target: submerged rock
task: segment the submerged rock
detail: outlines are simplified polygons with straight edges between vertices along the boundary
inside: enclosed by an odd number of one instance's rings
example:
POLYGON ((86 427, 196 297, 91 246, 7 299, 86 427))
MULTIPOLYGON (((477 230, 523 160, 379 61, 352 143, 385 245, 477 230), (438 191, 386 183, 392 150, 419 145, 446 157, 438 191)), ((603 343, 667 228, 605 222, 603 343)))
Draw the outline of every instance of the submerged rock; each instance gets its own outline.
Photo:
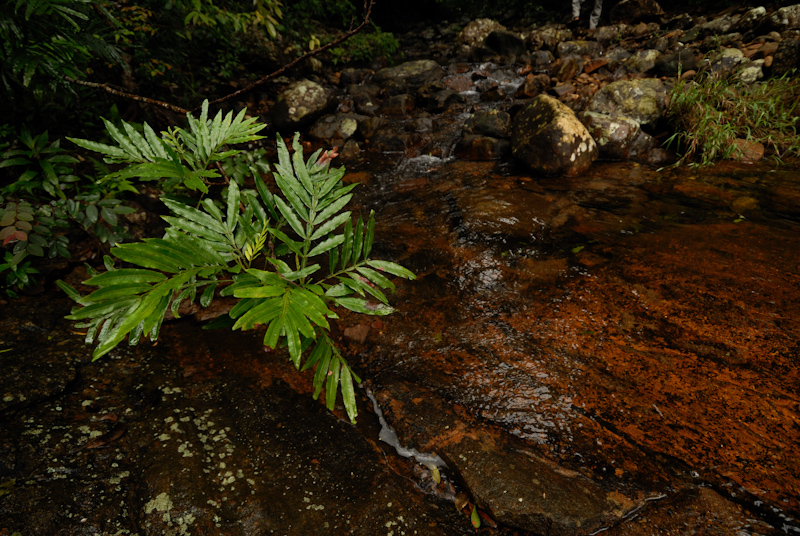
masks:
POLYGON ((560 174, 575 175, 584 172, 598 156, 598 149, 590 134, 569 108, 554 98, 546 95, 539 95, 513 119, 511 140, 513 155, 527 164, 533 171, 547 175, 556 175, 560 174))

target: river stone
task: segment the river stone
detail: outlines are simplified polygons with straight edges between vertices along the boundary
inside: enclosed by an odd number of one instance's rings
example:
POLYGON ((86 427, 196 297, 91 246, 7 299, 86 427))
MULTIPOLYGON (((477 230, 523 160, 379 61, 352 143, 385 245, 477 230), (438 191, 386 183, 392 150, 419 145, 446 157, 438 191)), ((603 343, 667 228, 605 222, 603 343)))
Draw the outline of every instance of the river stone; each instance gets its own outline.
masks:
POLYGON ((387 67, 376 72, 373 78, 374 82, 382 86, 389 94, 400 94, 416 90, 424 86, 440 81, 445 75, 444 71, 435 60, 415 60, 392 67, 387 67))
POLYGON ((755 31, 756 29, 762 22, 766 16, 767 12, 763 5, 752 9, 742 14, 738 22, 734 27, 733 30, 744 34, 750 32, 755 31))
POLYGON ((508 113, 496 110, 479 110, 470 116, 464 124, 464 129, 465 133, 482 135, 497 138, 509 138, 510 118, 508 113))
POLYGON ((710 68, 712 72, 729 74, 735 69, 744 64, 748 61, 744 56, 741 50, 737 48, 724 48, 717 57, 712 60, 710 68))
POLYGON ((289 85, 279 96, 274 106, 272 113, 273 121, 277 130, 291 131, 298 129, 310 123, 320 116, 329 105, 331 96, 327 90, 315 82, 305 79, 289 85))
POLYGON ((800 4, 796 4, 790 6, 782 7, 778 9, 769 16, 769 22, 774 30, 781 31, 800 28, 800 4))
POLYGON ((571 109, 554 98, 547 95, 539 95, 527 106, 516 115, 513 121, 511 139, 513 155, 524 162, 535 172, 547 175, 576 175, 585 171, 598 156, 597 146, 589 133, 571 109))
POLYGON ((740 20, 740 16, 736 14, 723 14, 700 26, 705 36, 706 35, 721 35, 730 33, 740 20))
POLYGON ((516 91, 514 96, 517 98, 533 97, 547 90, 551 84, 551 77, 545 74, 529 74, 516 91))
POLYGON ((793 39, 785 39, 780 42, 778 48, 773 57, 773 61, 771 67, 773 73, 777 75, 783 75, 788 73, 793 69, 800 68, 800 39, 797 38, 793 39))
POLYGON ((664 12, 660 5, 654 0, 622 0, 613 6, 610 11, 610 20, 614 23, 622 23, 633 24, 642 21, 652 21, 657 19, 664 15, 664 12))
POLYGON ((603 26, 596 29, 593 35, 594 39, 604 47, 606 47, 613 43, 618 42, 631 34, 631 27, 626 24, 615 24, 613 25, 603 26))
POLYGON ((353 136, 356 132, 358 128, 358 121, 366 119, 366 117, 353 114, 336 114, 334 115, 326 115, 316 121, 309 130, 309 134, 314 137, 323 140, 333 140, 331 139, 345 140, 353 136))
POLYGON ((560 58, 563 58, 571 56, 576 56, 593 58, 598 57, 602 54, 602 47, 599 42, 595 41, 577 40, 565 41, 558 44, 556 56, 560 58))
POLYGON ((524 40, 516 33, 505 30, 496 29, 489 34, 484 41, 484 45, 501 56, 506 57, 516 57, 526 52, 524 40))
POLYGON ((594 112, 585 112, 582 117, 588 131, 596 142, 601 155, 613 159, 625 160, 629 158, 632 146, 641 129, 638 122, 630 118, 615 116, 611 116, 594 112))
POLYGON ((659 76, 675 77, 684 72, 697 69, 697 60, 696 51, 688 47, 677 52, 663 55, 656 62, 655 67, 655 71, 659 76))
POLYGON ((546 26, 540 29, 532 31, 529 35, 527 39, 528 46, 533 50, 546 49, 552 51, 556 50, 558 43, 567 40, 573 39, 573 33, 563 25, 554 25, 550 26, 546 26))
POLYGON ((762 68, 764 64, 764 60, 754 60, 746 63, 739 71, 736 76, 741 81, 746 84, 751 84, 763 78, 764 74, 762 68))
POLYGON ((625 116, 637 121, 642 125, 652 125, 660 119, 666 107, 666 101, 668 92, 664 84, 659 79, 649 78, 648 79, 626 80, 621 80, 610 84, 596 92, 587 106, 586 111, 625 116))
POLYGON ((628 72, 635 73, 646 73, 650 71, 655 67, 656 63, 661 56, 661 54, 658 50, 650 49, 635 52, 632 56, 625 61, 623 65, 628 72))
POLYGON ((505 27, 496 21, 489 19, 476 19, 465 26, 457 38, 457 44, 466 46, 471 49, 483 43, 483 42, 490 33, 496 30, 505 30, 505 27))
POLYGON ((391 96, 384 101, 380 108, 380 112, 385 115, 396 116, 404 116, 409 114, 415 107, 414 97, 406 93, 391 96))
POLYGON ((455 148, 455 155, 462 160, 481 161, 495 160, 507 156, 510 152, 510 145, 508 140, 483 135, 465 134, 463 138, 458 142, 455 148))

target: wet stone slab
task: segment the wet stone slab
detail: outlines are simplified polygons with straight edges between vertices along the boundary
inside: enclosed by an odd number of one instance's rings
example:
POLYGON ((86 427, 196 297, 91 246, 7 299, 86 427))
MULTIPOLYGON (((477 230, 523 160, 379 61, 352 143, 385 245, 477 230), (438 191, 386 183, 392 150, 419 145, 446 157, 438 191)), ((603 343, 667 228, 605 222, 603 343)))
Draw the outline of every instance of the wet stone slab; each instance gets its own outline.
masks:
MULTIPOLYGON (((89 363, 87 348, 78 355, 74 382, 50 390, 50 397, 0 413, 3 435, 0 445, 0 532, 36 535, 77 534, 288 534, 423 534, 463 535, 474 533, 467 516, 457 512, 451 503, 426 495, 388 466, 385 455, 361 430, 309 398, 309 386, 278 353, 266 354, 254 335, 227 339, 184 320, 164 327, 163 341, 154 347, 124 348, 95 363, 89 363)), ((3 341, 11 350, 0 354, 4 364, 18 360, 15 348, 29 341, 24 334, 3 341)), ((50 357, 48 345, 40 345, 41 361, 64 359, 57 345, 50 357)))

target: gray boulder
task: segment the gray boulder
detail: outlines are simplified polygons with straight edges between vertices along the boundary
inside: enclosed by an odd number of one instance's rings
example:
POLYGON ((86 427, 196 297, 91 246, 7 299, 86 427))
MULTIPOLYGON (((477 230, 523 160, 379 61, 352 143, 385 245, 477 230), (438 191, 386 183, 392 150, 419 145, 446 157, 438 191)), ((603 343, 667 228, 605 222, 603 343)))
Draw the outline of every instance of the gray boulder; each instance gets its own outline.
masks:
POLYGON ((272 118, 276 129, 285 131, 298 129, 312 122, 323 113, 330 103, 331 95, 325 88, 310 80, 305 79, 289 85, 279 96, 272 111, 272 118))
POLYGON ((650 125, 657 122, 665 110, 668 91, 665 85, 658 79, 648 78, 633 80, 621 80, 610 84, 596 92, 587 106, 586 111, 626 117, 637 121, 642 125, 650 125))
POLYGON ((571 109, 554 98, 547 95, 539 95, 527 106, 517 114, 513 121, 511 138, 512 154, 524 162, 535 172, 547 175, 576 175, 586 171, 598 156, 597 145, 582 123, 577 118, 571 109))
POLYGON ((440 81, 446 73, 435 60, 415 60, 392 67, 387 67, 376 72, 373 78, 373 82, 381 86, 389 94, 399 94, 412 92, 424 86, 430 85, 440 81))

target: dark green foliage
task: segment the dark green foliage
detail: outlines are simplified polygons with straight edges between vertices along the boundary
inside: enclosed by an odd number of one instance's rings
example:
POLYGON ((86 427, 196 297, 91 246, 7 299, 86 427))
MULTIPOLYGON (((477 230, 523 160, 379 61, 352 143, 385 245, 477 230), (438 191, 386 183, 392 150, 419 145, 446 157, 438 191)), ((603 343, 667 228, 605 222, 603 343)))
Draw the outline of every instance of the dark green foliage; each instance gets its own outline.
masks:
POLYGON ((110 16, 101 3, 90 0, 18 0, 6 2, 0 13, 0 92, 6 106, 20 115, 34 106, 51 101, 58 92, 71 91, 71 85, 62 77, 84 78, 88 64, 95 59, 117 64, 122 62, 120 53, 111 40, 111 29, 110 16))
MULTIPOLYGON (((125 339, 135 345, 143 335, 155 341, 167 310, 177 316, 181 301, 199 299, 201 306, 207 306, 217 294, 240 299, 229 313, 234 329, 265 328, 264 343, 268 347, 286 346, 293 365, 304 370, 315 366, 315 398, 325 389, 327 405, 332 409, 340 386, 348 415, 354 420, 356 411, 352 379, 358 380, 329 337, 330 321, 337 318, 335 306, 370 315, 384 315, 393 312, 383 291, 395 289, 388 276, 415 278, 413 273, 394 263, 370 259, 375 221, 373 216, 353 222, 351 212, 344 210, 356 185, 343 185, 344 169, 329 168, 333 153, 318 151, 305 160, 296 134, 292 154, 278 137, 279 160, 272 173, 281 195, 271 193, 255 168, 251 168, 257 190, 241 190, 235 180, 230 182, 221 202, 206 197, 194 207, 166 197, 162 199, 172 214, 163 218, 169 224, 163 237, 115 246, 110 253, 125 264, 117 268, 109 257, 105 271, 84 282, 98 289, 83 297, 65 283, 59 283, 79 304, 68 318, 85 321, 87 343, 98 343, 93 356, 98 359, 125 339)), ((253 142, 263 125, 243 119, 245 113, 207 118, 207 102, 199 119, 188 117, 189 129, 173 129, 159 137, 145 124, 143 136, 123 122, 123 131, 109 124, 116 147, 77 139, 79 145, 101 151, 109 160, 127 165, 114 175, 155 179, 165 170, 170 171, 162 180, 175 180, 177 165, 194 173, 184 186, 206 192, 199 184, 209 177, 208 165, 234 157, 238 151, 227 149, 226 143, 253 142), (172 163, 158 154, 171 151, 172 163)))
POLYGON ((368 62, 380 57, 390 57, 396 53, 400 45, 392 33, 383 32, 373 24, 369 30, 365 30, 344 42, 341 46, 331 49, 330 54, 332 57, 334 65, 342 63, 357 62, 368 62))

